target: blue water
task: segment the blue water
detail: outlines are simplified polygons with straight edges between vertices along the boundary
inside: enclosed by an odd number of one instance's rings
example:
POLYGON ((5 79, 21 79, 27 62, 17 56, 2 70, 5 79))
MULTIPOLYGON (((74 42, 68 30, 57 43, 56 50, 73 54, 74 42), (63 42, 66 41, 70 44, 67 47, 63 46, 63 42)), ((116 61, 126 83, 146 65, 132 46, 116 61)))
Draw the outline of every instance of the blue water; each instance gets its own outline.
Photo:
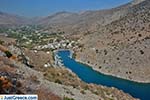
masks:
POLYGON ((69 50, 65 50, 63 51, 58 51, 57 55, 59 55, 63 61, 64 65, 68 68, 72 70, 73 72, 77 74, 79 78, 87 83, 92 83, 99 84, 110 87, 115 87, 119 89, 124 91, 125 93, 129 93, 131 95, 136 98, 140 98, 142 100, 150 100, 150 84, 146 83, 139 83, 127 80, 122 79, 115 77, 107 75, 105 75, 93 70, 93 69, 88 66, 82 64, 77 62, 73 59, 69 58, 70 52, 69 50))

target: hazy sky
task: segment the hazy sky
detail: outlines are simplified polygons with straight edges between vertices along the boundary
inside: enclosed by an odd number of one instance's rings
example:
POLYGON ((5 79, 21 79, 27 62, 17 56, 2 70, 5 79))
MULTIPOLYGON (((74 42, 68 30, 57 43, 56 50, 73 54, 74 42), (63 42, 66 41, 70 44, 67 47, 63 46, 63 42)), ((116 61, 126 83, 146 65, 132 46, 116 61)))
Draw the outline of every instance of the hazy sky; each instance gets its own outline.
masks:
POLYGON ((132 0, 0 0, 0 11, 1 11, 9 13, 17 14, 23 16, 33 17, 38 16, 46 16, 53 13, 61 11, 79 12, 80 11, 89 10, 106 9, 118 6, 126 3, 132 0))

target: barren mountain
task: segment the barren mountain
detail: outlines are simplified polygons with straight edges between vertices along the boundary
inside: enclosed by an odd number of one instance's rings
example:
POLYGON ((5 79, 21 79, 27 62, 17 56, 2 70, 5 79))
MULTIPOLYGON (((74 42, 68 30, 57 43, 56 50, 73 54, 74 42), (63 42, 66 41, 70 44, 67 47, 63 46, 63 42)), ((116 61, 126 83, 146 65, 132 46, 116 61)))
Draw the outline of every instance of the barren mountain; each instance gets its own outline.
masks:
POLYGON ((125 5, 120 6, 116 8, 104 10, 91 11, 87 11, 79 13, 62 12, 58 13, 55 14, 39 20, 38 23, 39 24, 45 27, 46 27, 47 30, 52 31, 56 31, 60 30, 65 32, 68 33, 76 33, 74 34, 83 33, 92 32, 100 28, 100 27, 110 23, 114 21, 119 19, 127 14, 130 9, 133 6, 143 1, 141 0, 134 0, 134 1, 125 5))
POLYGON ((0 26, 5 26, 3 27, 8 26, 13 26, 17 25, 26 24, 28 21, 26 18, 15 15, 5 13, 1 12, 0 13, 0 26))
POLYGON ((150 57, 150 53, 149 51, 150 47, 149 42, 150 44, 150 1, 148 0, 144 0, 144 1, 140 3, 133 6, 128 12, 125 16, 101 28, 96 32, 92 34, 90 34, 84 37, 82 41, 83 47, 77 54, 77 59, 81 60, 81 61, 91 65, 93 66, 93 68, 101 72, 120 77, 132 80, 146 82, 150 82, 150 61, 149 63, 150 57))

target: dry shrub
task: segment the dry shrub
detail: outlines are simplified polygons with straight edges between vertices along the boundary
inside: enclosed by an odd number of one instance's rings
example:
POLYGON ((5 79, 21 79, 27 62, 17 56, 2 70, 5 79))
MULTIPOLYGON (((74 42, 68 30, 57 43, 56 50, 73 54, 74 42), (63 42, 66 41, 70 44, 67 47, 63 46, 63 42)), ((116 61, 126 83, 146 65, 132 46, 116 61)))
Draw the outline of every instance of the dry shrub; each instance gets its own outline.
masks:
POLYGON ((6 72, 10 73, 15 74, 16 70, 15 68, 7 66, 7 65, 0 67, 0 72, 6 72))
POLYGON ((37 90, 38 100, 60 100, 62 99, 58 96, 52 93, 45 89, 39 89, 37 90))
POLYGON ((16 55, 13 55, 9 58, 13 60, 18 60, 16 55))
POLYGON ((12 88, 12 86, 13 86, 9 80, 2 76, 0 76, 0 93, 5 93, 5 90, 8 90, 12 88))

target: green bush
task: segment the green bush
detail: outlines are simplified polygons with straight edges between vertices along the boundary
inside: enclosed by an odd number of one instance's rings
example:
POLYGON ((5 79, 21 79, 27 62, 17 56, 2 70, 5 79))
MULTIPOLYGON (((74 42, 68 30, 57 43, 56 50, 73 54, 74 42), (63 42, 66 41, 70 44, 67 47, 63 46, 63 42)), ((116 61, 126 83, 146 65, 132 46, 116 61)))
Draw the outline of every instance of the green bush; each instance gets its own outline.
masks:
POLYGON ((56 78, 55 83, 62 84, 62 83, 58 78, 57 80, 56 78))
POLYGON ((83 90, 81 90, 80 93, 85 94, 87 93, 83 90))
POLYGON ((12 56, 11 52, 7 51, 4 52, 8 58, 12 57, 12 56))
POLYGON ((5 42, 1 40, 0 39, 0 44, 3 44, 5 42))
POLYGON ((64 97, 63 100, 75 100, 72 98, 64 97))

